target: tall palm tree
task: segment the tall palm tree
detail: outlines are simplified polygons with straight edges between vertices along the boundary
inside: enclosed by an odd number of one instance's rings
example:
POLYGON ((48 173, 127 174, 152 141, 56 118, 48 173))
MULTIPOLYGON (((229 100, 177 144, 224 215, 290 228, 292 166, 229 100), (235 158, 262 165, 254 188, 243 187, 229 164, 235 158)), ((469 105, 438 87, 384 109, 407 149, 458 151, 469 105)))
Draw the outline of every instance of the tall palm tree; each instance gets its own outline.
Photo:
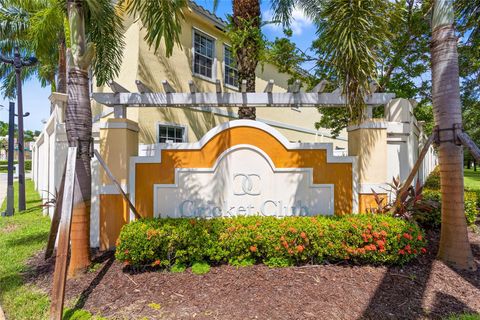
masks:
POLYGON ((68 66, 68 82, 67 86, 68 98, 65 118, 67 137, 70 146, 76 146, 78 150, 76 164, 74 197, 71 234, 71 257, 69 267, 69 275, 74 276, 77 272, 85 269, 90 263, 90 246, 89 239, 91 188, 91 150, 93 141, 92 134, 92 119, 89 86, 89 70, 91 66, 97 79, 101 83, 117 74, 119 70, 122 56, 123 43, 122 21, 111 1, 107 0, 96 1, 68 0, 66 4, 68 16, 70 40, 70 47, 67 52, 68 66))
MULTIPOLYGON (((241 86, 243 80, 246 80, 246 92, 255 92, 256 81, 256 76, 255 72, 259 58, 259 53, 261 49, 261 13, 259 0, 233 0, 233 13, 232 20, 233 26, 232 31, 238 33, 243 33, 241 44, 237 44, 236 53, 236 61, 238 70, 239 84, 241 86)), ((240 119, 247 119, 256 120, 256 107, 240 107, 238 110, 238 115, 240 119)))
POLYGON ((389 38, 388 25, 389 10, 390 2, 382 0, 368 0, 362 1, 340 0, 273 0, 272 5, 275 20, 280 21, 288 28, 295 5, 299 6, 317 25, 318 40, 314 43, 320 53, 321 67, 334 71, 332 76, 337 79, 342 88, 342 92, 346 97, 346 103, 350 112, 350 121, 362 121, 365 116, 365 109, 364 96, 370 93, 370 84, 377 79, 377 65, 379 61, 379 53, 389 38))
POLYGON ((454 12, 451 0, 436 0, 434 4, 432 22, 431 58, 432 76, 432 93, 435 125, 440 129, 439 144, 438 150, 439 158, 442 199, 442 217, 441 236, 438 255, 441 259, 458 267, 472 270, 475 266, 468 238, 464 207, 463 148, 455 143, 455 132, 451 129, 455 126, 461 128, 462 118, 460 96, 457 39, 454 28, 454 12))
MULTIPOLYGON (((39 68, 34 71, 40 79, 52 84, 52 90, 55 90, 55 74, 58 74, 58 90, 66 90, 66 47, 70 47, 68 73, 69 77, 66 116, 66 128, 69 145, 78 147, 75 194, 71 233, 71 258, 69 274, 73 275, 90 264, 89 249, 89 229, 91 186, 91 171, 90 166, 92 134, 91 130, 92 124, 89 88, 89 70, 92 70, 99 86, 118 74, 120 67, 124 44, 123 37, 122 20, 116 6, 109 0, 90 1, 60 0, 0 0, 0 34, 4 40, 0 41, 0 49, 11 50, 14 45, 20 45, 39 57, 39 68), (48 71, 48 78, 41 75, 43 71, 48 71), (69 24, 65 26, 67 16, 69 24)), ((5 76, 7 86, 10 80, 5 76)))

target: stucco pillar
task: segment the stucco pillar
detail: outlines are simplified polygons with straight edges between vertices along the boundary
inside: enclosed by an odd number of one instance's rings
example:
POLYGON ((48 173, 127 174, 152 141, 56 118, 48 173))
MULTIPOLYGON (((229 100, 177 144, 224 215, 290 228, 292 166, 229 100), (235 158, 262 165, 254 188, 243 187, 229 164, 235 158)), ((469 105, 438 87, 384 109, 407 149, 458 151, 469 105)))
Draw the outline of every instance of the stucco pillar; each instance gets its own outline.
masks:
MULTIPOLYGON (((128 119, 117 119, 108 119, 100 124, 100 154, 113 175, 121 185, 124 192, 128 192, 130 157, 138 155, 138 133, 139 129, 137 123, 128 119)), ((114 247, 122 226, 129 222, 129 206, 115 187, 107 175, 104 169, 100 166, 99 172, 100 176, 97 181, 101 181, 101 186, 99 194, 100 207, 99 214, 99 231, 100 249, 103 250, 109 249, 114 247)))
MULTIPOLYGON (((100 154, 118 182, 123 186, 128 184, 128 178, 129 160, 131 156, 138 156, 138 133, 139 129, 137 123, 128 119, 108 119, 100 125, 100 154)), ((102 168, 101 173, 102 177, 101 180, 103 185, 108 185, 112 183, 102 168)))
POLYGON ((359 212, 366 212, 368 208, 375 207, 375 203, 373 195, 372 189, 383 196, 387 195, 383 187, 387 181, 387 123, 383 120, 375 120, 371 119, 358 125, 352 125, 347 128, 348 134, 348 148, 349 156, 357 156, 357 174, 359 185, 359 212))

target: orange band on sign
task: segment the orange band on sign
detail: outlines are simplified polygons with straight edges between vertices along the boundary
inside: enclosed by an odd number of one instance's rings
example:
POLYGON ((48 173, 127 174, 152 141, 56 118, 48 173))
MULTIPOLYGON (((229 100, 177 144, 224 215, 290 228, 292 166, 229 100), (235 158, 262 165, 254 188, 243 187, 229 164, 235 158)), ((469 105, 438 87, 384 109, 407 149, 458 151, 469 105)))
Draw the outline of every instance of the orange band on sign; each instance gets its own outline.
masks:
POLYGON ((135 205, 142 217, 153 217, 154 184, 175 184, 175 168, 212 168, 221 154, 232 147, 239 145, 251 145, 260 149, 270 157, 276 168, 313 168, 313 184, 334 184, 334 209, 336 215, 352 213, 353 207, 353 192, 352 163, 335 163, 327 162, 327 149, 288 149, 275 137, 270 133, 256 127, 244 126, 236 126, 221 131, 214 136, 199 149, 161 149, 161 163, 135 163, 135 205))

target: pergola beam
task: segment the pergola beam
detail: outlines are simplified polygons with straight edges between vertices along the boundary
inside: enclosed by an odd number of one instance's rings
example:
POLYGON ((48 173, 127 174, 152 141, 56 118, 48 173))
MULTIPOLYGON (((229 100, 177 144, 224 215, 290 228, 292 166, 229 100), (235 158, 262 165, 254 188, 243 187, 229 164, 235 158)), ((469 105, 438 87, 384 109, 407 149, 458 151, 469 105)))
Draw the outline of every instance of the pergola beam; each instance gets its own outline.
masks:
POLYGON ((198 92, 198 90, 193 80, 189 80, 189 85, 190 93, 194 94, 194 93, 198 92))
MULTIPOLYGON (((202 93, 125 93, 121 92, 119 93, 93 93, 94 100, 102 104, 109 106, 121 105, 132 106, 155 107, 216 107, 220 106, 231 107, 245 106, 258 107, 290 107, 294 106, 303 107, 336 107, 344 106, 346 102, 344 96, 336 92, 330 93, 306 93, 302 92, 294 93, 248 93, 244 92, 202 93)), ((375 93, 365 97, 365 104, 375 106, 384 105, 396 96, 390 93, 375 93)))
POLYGON ((246 80, 242 80, 241 85, 241 91, 242 93, 246 93, 247 89, 246 88, 247 82, 246 80))
MULTIPOLYGON (((108 83, 107 83, 111 89, 114 93, 113 95, 116 95, 120 93, 130 93, 130 91, 121 85, 114 81, 108 81, 108 83)), ((126 106, 121 104, 115 104, 114 106, 113 104, 114 112, 114 117, 117 118, 127 118, 127 113, 126 106)))
POLYGON ((130 92, 130 91, 121 85, 114 81, 108 81, 108 85, 114 93, 121 93, 119 92, 125 93, 130 92))
POLYGON ((270 79, 267 84, 264 90, 264 93, 271 93, 273 89, 274 84, 274 80, 272 79, 270 79))
POLYGON ((220 80, 217 79, 215 83, 216 87, 216 92, 217 94, 222 93, 222 88, 220 80))
POLYGON ((142 93, 152 93, 153 91, 146 85, 141 81, 139 80, 135 80, 136 85, 139 92, 142 93))
POLYGON ((165 93, 169 94, 176 93, 175 89, 171 86, 167 80, 163 80, 162 83, 165 93))
POLYGON ((316 93, 318 94, 323 93, 328 82, 327 80, 321 80, 311 91, 312 93, 316 93))

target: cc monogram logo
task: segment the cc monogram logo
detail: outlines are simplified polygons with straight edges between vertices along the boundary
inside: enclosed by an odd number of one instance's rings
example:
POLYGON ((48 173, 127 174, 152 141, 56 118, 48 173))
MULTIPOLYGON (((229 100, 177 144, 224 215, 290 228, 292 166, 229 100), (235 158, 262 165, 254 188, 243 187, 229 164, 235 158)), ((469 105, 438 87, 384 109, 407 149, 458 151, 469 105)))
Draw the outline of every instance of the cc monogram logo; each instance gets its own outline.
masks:
POLYGON ((237 173, 239 174, 234 174, 233 178, 234 188, 234 195, 247 195, 256 196, 261 194, 260 189, 260 185, 261 179, 258 174, 251 174, 237 173))

